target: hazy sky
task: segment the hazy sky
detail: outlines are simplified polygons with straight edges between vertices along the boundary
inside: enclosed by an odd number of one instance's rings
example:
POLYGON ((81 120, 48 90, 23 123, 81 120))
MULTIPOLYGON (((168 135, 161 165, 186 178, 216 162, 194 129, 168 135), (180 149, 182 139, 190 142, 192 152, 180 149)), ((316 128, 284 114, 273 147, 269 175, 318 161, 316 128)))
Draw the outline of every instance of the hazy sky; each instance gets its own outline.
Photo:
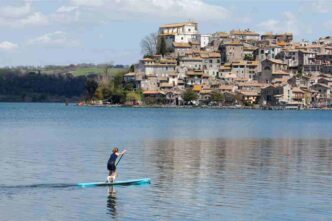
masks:
POLYGON ((129 64, 137 62, 141 58, 140 47, 140 41, 145 35, 157 31, 160 24, 193 20, 198 22, 200 32, 204 34, 241 28, 249 28, 260 33, 268 31, 281 32, 289 31, 294 33, 296 40, 306 39, 314 40, 321 36, 332 35, 332 0, 323 1, 319 0, 311 1, 281 0, 277 1, 259 0, 254 1, 244 0, 240 1, 198 0, 0 0, 0 66, 33 65, 62 64, 80 63, 84 62, 101 63, 113 61, 114 63, 129 64))

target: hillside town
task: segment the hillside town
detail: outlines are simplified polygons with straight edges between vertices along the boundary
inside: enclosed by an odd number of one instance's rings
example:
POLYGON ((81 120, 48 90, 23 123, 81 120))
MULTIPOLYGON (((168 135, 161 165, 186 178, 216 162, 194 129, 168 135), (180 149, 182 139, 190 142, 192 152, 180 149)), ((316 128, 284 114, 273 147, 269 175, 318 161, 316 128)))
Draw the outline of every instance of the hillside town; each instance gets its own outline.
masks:
POLYGON ((157 51, 150 53, 146 53, 132 71, 124 75, 124 82, 133 84, 135 89, 141 89, 145 100, 150 99, 163 104, 174 106, 187 104, 196 105, 208 105, 271 108, 277 107, 288 108, 318 108, 329 107, 331 103, 332 77, 332 37, 323 37, 313 42, 303 41, 299 42, 293 41, 293 33, 274 33, 270 32, 261 34, 249 29, 241 30, 232 30, 228 32, 218 32, 211 34, 200 34, 197 22, 188 22, 160 25, 157 37, 157 51), (194 99, 188 102, 183 95, 187 90, 195 94, 194 99), (221 95, 222 99, 214 99, 216 93, 221 95))

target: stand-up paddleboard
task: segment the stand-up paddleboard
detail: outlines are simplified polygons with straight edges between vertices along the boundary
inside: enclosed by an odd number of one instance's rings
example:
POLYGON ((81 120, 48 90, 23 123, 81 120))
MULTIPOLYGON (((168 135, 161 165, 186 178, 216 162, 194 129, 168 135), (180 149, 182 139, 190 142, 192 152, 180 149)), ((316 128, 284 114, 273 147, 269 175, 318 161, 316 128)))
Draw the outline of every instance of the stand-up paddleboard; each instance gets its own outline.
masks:
POLYGON ((137 185, 146 184, 150 184, 151 182, 150 178, 145 178, 141 179, 135 179, 123 181, 116 181, 112 183, 104 182, 99 182, 81 183, 76 184, 81 187, 86 187, 103 186, 107 186, 124 185, 137 185))

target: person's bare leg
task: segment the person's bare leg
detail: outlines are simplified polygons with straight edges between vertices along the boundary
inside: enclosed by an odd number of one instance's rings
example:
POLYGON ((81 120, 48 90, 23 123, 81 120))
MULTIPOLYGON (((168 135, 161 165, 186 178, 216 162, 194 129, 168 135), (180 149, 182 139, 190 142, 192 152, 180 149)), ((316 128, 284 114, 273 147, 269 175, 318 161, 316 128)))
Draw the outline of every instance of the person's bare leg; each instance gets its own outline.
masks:
POLYGON ((113 171, 110 177, 111 182, 114 182, 116 178, 117 174, 115 170, 114 173, 113 171))
POLYGON ((108 184, 109 183, 113 182, 112 179, 112 172, 110 171, 108 176, 107 179, 108 184))

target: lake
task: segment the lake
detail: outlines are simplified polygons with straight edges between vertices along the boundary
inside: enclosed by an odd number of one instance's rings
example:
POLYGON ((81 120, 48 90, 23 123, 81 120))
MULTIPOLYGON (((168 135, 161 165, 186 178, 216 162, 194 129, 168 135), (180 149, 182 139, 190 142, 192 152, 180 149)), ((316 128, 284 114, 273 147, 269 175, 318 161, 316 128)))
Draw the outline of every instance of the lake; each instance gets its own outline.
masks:
POLYGON ((272 111, 250 110, 146 108, 118 108, 80 107, 73 105, 56 104, 0 103, 0 220, 180 220, 332 220, 332 111, 272 111), (106 164, 113 146, 129 150, 118 166, 119 180, 150 177, 153 182, 149 185, 136 186, 81 188, 69 185, 81 182, 104 181, 107 175, 106 164))

